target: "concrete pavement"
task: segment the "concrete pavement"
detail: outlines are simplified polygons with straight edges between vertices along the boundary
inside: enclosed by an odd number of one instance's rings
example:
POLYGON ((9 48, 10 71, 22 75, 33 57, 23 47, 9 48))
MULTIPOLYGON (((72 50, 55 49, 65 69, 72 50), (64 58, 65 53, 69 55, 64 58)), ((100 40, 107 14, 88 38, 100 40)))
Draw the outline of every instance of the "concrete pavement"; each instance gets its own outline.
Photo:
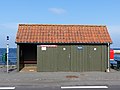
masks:
MULTIPOLYGON (((18 86, 14 89, 17 90, 66 90, 66 89, 62 89, 59 87, 48 87, 42 88, 38 86, 37 87, 35 86, 26 86, 20 87, 22 86, 18 86)), ((107 90, 105 89, 110 90, 120 90, 120 86, 108 86, 108 88, 97 88, 99 89, 94 88, 90 88, 92 90, 107 90)), ((67 90, 89 90, 89 88, 82 88, 84 89, 78 88, 73 88, 69 89, 67 88, 67 90)))
MULTIPOLYGON (((39 88, 46 90, 50 88, 52 89, 50 90, 60 90, 60 87, 63 86, 71 86, 88 85, 101 85, 112 86, 112 87, 116 85, 120 87, 120 71, 118 71, 111 69, 111 72, 107 73, 108 72, 17 72, 16 67, 11 67, 9 71, 11 72, 7 73, 6 71, 6 68, 2 68, 4 67, 0 68, 0 87, 5 87, 12 86, 18 88, 15 90, 21 90, 21 87, 24 90, 28 89, 29 90, 39 90, 39 88)), ((112 89, 110 88, 110 90, 114 90, 112 89)))
POLYGON ((17 85, 15 86, 26 85, 38 85, 42 87, 57 86, 74 85, 120 85, 120 71, 113 71, 108 73, 106 72, 14 72, 16 71, 8 73, 4 72, 5 73, 1 72, 0 73, 0 86, 12 86, 17 85))

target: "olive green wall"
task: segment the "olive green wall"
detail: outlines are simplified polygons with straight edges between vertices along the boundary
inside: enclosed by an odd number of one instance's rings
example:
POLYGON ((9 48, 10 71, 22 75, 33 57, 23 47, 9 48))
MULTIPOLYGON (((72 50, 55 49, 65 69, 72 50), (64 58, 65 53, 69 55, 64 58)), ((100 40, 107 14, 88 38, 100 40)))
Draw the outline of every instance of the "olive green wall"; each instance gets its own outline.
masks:
POLYGON ((56 69, 57 65, 56 67, 57 63, 56 65, 57 61, 58 57, 57 56, 57 52, 59 52, 55 49, 57 48, 48 48, 50 49, 46 48, 48 49, 42 51, 40 47, 38 45, 37 47, 37 67, 38 71, 57 71, 57 67, 56 69))
POLYGON ((53 72, 54 71, 71 71, 76 72, 93 71, 105 71, 107 68, 107 45, 59 45, 56 47, 50 47, 42 48, 39 44, 37 47, 37 70, 40 71, 46 72, 49 71, 53 72))
POLYGON ((78 49, 74 48, 79 46, 72 46, 71 49, 71 71, 81 71, 79 72, 88 71, 105 71, 107 68, 107 46, 103 45, 78 45, 83 48, 80 50, 76 50, 78 49))
POLYGON ((18 44, 17 47, 17 71, 21 70, 20 69, 20 64, 19 60, 20 60, 19 56, 19 52, 20 48, 18 44))

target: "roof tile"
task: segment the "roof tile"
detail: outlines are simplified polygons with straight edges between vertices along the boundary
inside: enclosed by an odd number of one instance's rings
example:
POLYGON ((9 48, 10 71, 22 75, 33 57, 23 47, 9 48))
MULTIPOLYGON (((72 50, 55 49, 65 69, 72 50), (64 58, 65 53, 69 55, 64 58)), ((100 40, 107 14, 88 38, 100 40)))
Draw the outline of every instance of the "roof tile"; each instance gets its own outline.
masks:
POLYGON ((89 25, 55 25, 39 24, 20 24, 18 30, 16 38, 16 43, 112 43, 112 41, 109 34, 107 30, 107 27, 105 26, 89 25))

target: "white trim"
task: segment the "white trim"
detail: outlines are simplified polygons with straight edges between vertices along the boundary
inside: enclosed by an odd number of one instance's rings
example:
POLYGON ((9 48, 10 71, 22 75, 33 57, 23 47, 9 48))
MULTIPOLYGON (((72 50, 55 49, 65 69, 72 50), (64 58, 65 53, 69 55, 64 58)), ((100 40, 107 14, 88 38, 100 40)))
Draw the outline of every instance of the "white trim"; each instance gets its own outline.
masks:
POLYGON ((80 89, 78 88, 85 89, 99 89, 97 88, 103 89, 107 89, 109 87, 105 86, 63 86, 65 87, 61 87, 61 89, 80 89))
POLYGON ((114 59, 110 59, 110 61, 114 61, 114 59))
POLYGON ((15 87, 0 87, 0 90, 4 90, 15 89, 15 87))

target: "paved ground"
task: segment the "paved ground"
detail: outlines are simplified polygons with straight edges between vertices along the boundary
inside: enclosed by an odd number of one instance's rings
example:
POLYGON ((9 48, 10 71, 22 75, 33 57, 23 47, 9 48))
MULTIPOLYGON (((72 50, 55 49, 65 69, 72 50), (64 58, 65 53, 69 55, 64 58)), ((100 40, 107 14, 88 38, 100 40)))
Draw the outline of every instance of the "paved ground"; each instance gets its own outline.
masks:
POLYGON ((11 65, 10 72, 8 73, 6 73, 6 67, 4 67, 0 68, 0 86, 31 86, 31 85, 43 87, 58 86, 56 87, 63 86, 70 85, 68 86, 77 85, 120 85, 120 71, 112 70, 110 70, 112 71, 108 73, 106 72, 18 72, 16 71, 16 67, 14 66, 12 67, 11 65))
POLYGON ((95 89, 91 88, 92 89, 86 88, 83 89, 79 88, 75 88, 67 89, 69 88, 65 89, 61 89, 61 87, 47 87, 43 88, 39 86, 19 86, 15 87, 15 90, 107 90, 105 89, 110 90, 120 90, 120 86, 108 86, 108 88, 100 88, 96 89, 94 88, 95 89))
MULTIPOLYGON (((6 65, 0 65, 0 73, 6 73, 7 70, 6 65)), ((10 65, 9 67, 9 71, 12 73, 17 71, 16 65, 10 65)))
POLYGON ((20 72, 37 72, 37 67, 35 66, 26 66, 28 67, 24 67, 20 72))

